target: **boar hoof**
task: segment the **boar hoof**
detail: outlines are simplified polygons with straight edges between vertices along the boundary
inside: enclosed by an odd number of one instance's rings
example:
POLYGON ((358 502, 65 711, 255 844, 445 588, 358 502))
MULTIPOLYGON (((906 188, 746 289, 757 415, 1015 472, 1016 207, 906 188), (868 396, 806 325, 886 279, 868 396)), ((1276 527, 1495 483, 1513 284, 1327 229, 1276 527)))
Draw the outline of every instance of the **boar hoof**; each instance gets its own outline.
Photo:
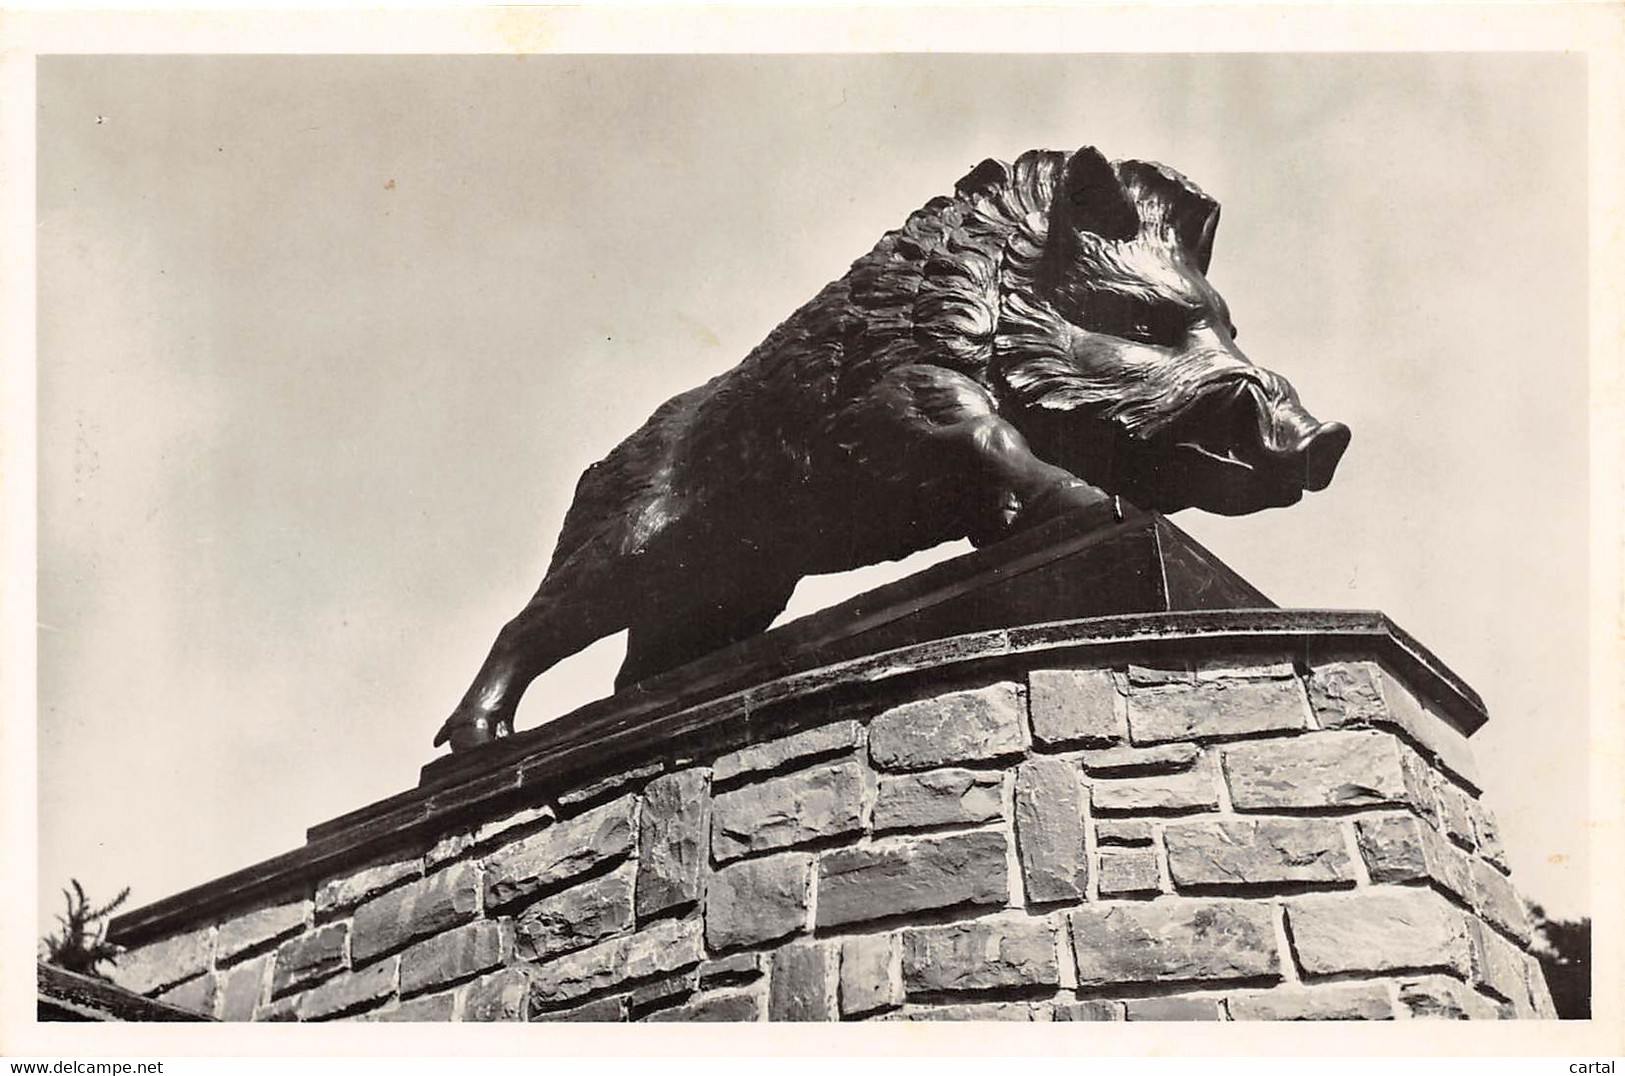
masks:
POLYGON ((512 717, 481 712, 469 714, 459 711, 448 718, 436 735, 434 746, 447 742, 453 752, 471 750, 512 734, 512 717))

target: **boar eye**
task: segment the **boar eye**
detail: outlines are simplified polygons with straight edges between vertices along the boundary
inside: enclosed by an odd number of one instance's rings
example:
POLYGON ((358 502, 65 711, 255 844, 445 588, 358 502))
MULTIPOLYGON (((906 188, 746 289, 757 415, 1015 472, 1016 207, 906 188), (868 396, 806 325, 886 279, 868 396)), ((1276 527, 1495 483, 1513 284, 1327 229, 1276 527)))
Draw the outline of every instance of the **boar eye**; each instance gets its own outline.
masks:
POLYGON ((1106 292, 1093 294, 1085 305, 1084 315, 1086 327, 1095 332, 1113 335, 1151 345, 1167 347, 1177 346, 1192 328, 1196 312, 1179 304, 1150 302, 1135 297, 1106 292))
POLYGON ((1138 342, 1172 348, 1181 342, 1192 327, 1191 312, 1179 306, 1164 304, 1148 304, 1134 303, 1128 310, 1128 316, 1119 330, 1120 335, 1138 342))

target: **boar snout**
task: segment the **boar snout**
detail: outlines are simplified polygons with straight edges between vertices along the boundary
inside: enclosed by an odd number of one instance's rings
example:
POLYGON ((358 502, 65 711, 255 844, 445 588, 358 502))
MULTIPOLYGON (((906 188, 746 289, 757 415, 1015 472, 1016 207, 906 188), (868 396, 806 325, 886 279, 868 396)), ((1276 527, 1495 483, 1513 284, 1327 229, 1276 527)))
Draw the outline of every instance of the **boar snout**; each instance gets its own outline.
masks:
POLYGON ((1293 401, 1270 409, 1261 447, 1269 464, 1296 477, 1301 467, 1301 489, 1319 491, 1327 488, 1352 437, 1349 428, 1338 422, 1320 422, 1293 401))

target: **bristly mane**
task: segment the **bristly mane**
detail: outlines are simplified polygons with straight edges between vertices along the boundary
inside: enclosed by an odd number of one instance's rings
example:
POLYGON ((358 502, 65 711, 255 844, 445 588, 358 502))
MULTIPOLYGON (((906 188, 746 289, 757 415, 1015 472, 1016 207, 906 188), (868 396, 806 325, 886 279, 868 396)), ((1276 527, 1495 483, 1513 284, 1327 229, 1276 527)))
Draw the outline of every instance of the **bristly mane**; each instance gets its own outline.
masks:
MULTIPOLYGON (((1077 326, 1047 301, 1049 288, 1037 286, 1058 190, 1071 153, 1033 149, 1010 164, 989 158, 956 183, 954 196, 932 199, 854 264, 843 282, 865 321, 866 353, 848 368, 847 376, 865 380, 903 363, 924 362, 951 367, 979 381, 997 397, 1023 406, 1109 408, 1134 426, 1145 426, 1182 405, 1190 376, 1159 385, 1155 381, 1091 383, 1082 377, 1063 348, 1077 326)), ((1173 283, 1154 284, 1158 276, 1137 262, 1166 261, 1173 246, 1204 270, 1217 205, 1184 177, 1160 165, 1130 159, 1110 166, 1138 214, 1138 236, 1123 244, 1085 235, 1072 285, 1052 297, 1063 304, 1085 302, 1089 291, 1114 290, 1163 301, 1191 302, 1173 283)))
MULTIPOLYGON (((578 553, 602 545, 624 552, 640 547, 678 511, 665 494, 700 482, 737 484, 747 472, 760 481, 798 482, 809 463, 797 446, 814 435, 780 427, 796 421, 815 428, 835 418, 843 401, 857 398, 890 370, 912 362, 950 367, 982 384, 996 400, 1013 406, 1108 407, 1121 402, 1127 411, 1154 416, 1167 405, 1149 386, 1087 383, 1070 363, 1063 344, 1077 328, 1043 300, 1029 303, 1037 261, 1044 250, 1057 188, 1073 154, 1033 149, 1011 164, 989 159, 960 179, 952 196, 933 198, 765 338, 738 367, 661 406, 645 424, 582 475, 554 551, 550 572, 578 553), (755 396, 800 400, 798 407, 779 411, 780 425, 759 427, 729 417, 753 413, 755 396), (722 471, 687 464, 716 454, 720 437, 751 466, 722 471), (716 422, 684 417, 690 406, 718 412, 716 422)), ((1157 166, 1127 160, 1111 167, 1138 207, 1143 232, 1156 242, 1173 242, 1173 224, 1201 216, 1189 206, 1175 213, 1176 190, 1213 206, 1195 187, 1157 166)), ((1102 287, 1115 281, 1105 263, 1098 267, 1102 287)))

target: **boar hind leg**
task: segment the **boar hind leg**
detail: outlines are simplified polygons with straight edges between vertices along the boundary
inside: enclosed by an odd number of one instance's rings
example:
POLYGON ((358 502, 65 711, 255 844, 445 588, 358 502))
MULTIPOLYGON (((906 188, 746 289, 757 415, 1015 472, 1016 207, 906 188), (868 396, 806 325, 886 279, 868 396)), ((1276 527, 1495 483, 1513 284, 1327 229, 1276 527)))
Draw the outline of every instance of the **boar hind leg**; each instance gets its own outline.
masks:
POLYGON ((964 522, 972 541, 981 546, 1009 531, 1064 514, 1076 514, 1083 528, 1122 518, 1116 499, 1065 470, 1037 457, 1020 431, 998 413, 994 401, 984 388, 964 375, 937 366, 911 365, 892 370, 844 419, 842 440, 853 448, 861 466, 889 472, 903 482, 917 481, 929 496, 941 496, 944 482, 953 486, 964 504, 964 522))
POLYGON ((798 579, 785 576, 779 567, 747 555, 735 558, 709 558, 698 564, 689 559, 681 570, 671 576, 669 593, 647 592, 649 599, 630 625, 626 657, 614 683, 617 691, 764 631, 787 604, 798 579))

